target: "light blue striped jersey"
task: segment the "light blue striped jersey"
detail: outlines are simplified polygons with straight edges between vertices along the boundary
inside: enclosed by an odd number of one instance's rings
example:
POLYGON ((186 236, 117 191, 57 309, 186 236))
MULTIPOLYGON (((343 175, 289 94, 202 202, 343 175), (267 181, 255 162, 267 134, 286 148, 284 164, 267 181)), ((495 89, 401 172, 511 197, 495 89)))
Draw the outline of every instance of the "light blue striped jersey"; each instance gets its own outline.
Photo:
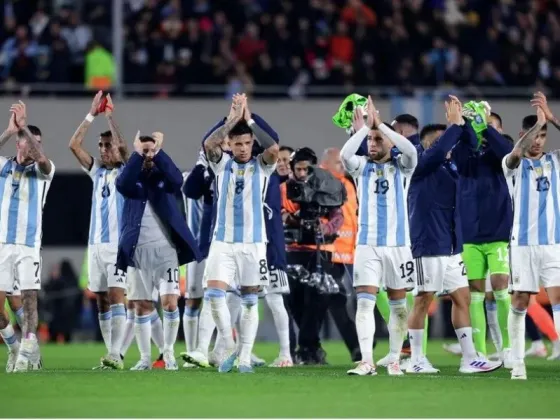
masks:
POLYGON ((560 244, 560 185, 559 181, 560 169, 560 150, 551 152, 546 153, 538 160, 523 158, 517 168, 512 170, 507 167, 505 162, 509 155, 505 156, 501 163, 514 206, 514 219, 511 240, 511 244, 519 246, 560 244))
POLYGON ((269 178, 275 169, 276 165, 267 165, 262 159, 262 154, 246 163, 237 163, 228 154, 224 153, 219 163, 210 163, 210 167, 216 176, 215 184, 217 191, 217 215, 214 232, 214 239, 228 243, 266 243, 267 241, 263 208, 269 178))
POLYGON ((124 164, 112 169, 104 167, 99 160, 94 158, 91 169, 83 168, 83 170, 89 174, 93 181, 92 202, 89 235, 89 245, 107 243, 118 244, 121 226, 122 211, 124 204, 124 197, 116 190, 116 180, 118 176, 124 168, 124 164))
POLYGON ((384 163, 376 163, 363 156, 356 156, 359 160, 359 164, 355 170, 349 171, 355 180, 358 190, 358 224, 357 245, 369 245, 377 247, 393 247, 410 246, 410 240, 407 201, 408 189, 410 182, 410 178, 414 170, 403 167, 401 163, 401 154, 384 163))
POLYGON ((23 245, 39 249, 41 246, 43 209, 48 191, 55 172, 55 165, 51 162, 52 168, 50 174, 46 175, 42 173, 37 163, 24 166, 18 164, 15 158, 0 157, 0 243, 23 245))

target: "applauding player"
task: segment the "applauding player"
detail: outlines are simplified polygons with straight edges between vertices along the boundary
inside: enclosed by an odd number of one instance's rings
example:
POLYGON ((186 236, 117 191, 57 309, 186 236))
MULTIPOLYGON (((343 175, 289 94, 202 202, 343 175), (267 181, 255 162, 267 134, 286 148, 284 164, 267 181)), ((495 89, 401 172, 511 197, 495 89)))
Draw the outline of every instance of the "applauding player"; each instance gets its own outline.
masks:
POLYGON ((238 368, 240 372, 252 372, 251 361, 251 354, 258 327, 258 288, 268 285, 268 272, 266 256, 266 245, 267 241, 263 209, 268 181, 275 169, 278 156, 278 145, 268 133, 257 125, 251 117, 245 95, 235 95, 230 112, 224 125, 217 129, 206 139, 204 143, 210 166, 216 177, 217 197, 217 217, 214 236, 210 249, 205 273, 206 287, 206 300, 210 302, 215 322, 225 344, 229 356, 220 364, 219 371, 224 372, 230 371, 239 356, 238 368), (234 350, 235 346, 232 334, 230 314, 226 302, 226 292, 229 287, 234 286, 237 279, 241 288, 242 302, 240 329, 240 352, 234 350), (265 150, 262 154, 252 158, 253 134, 265 150), (221 145, 228 136, 233 157, 223 153, 221 145))
POLYGON ((539 91, 531 102, 538 114, 524 117, 522 135, 511 153, 504 157, 503 168, 514 203, 514 219, 511 243, 512 280, 510 285, 513 292, 510 314, 508 320, 508 327, 511 344, 513 362, 512 379, 527 379, 524 361, 525 351, 525 319, 530 296, 539 292, 540 282, 546 290, 552 306, 556 331, 560 330, 560 150, 544 153, 544 148, 547 138, 547 120, 559 129, 560 124, 550 111, 545 96, 539 91))
POLYGON ((72 137, 69 146, 82 168, 93 180, 92 205, 88 246, 88 289, 97 295, 100 329, 108 353, 102 360, 102 366, 118 369, 123 369, 123 363, 120 356, 124 337, 126 314, 124 302, 126 286, 125 274, 116 268, 117 251, 124 199, 116 189, 115 180, 122 171, 128 156, 126 144, 112 116, 113 105, 109 94, 104 100, 100 90, 94 98, 89 112, 72 137), (85 149, 82 143, 94 118, 103 111, 109 122, 110 130, 100 134, 98 142, 99 158, 92 157, 85 149))
POLYGON ((415 147, 408 139, 394 131, 391 126, 383 123, 369 96, 367 107, 367 119, 365 124, 361 109, 357 108, 354 113, 353 126, 355 133, 342 148, 341 155, 344 166, 354 178, 358 186, 358 230, 355 257, 354 280, 358 301, 356 324, 362 360, 355 369, 347 371, 351 375, 376 375, 372 353, 375 330, 374 310, 377 292, 381 286, 387 289, 390 301, 389 335, 390 347, 390 358, 387 371, 391 375, 402 375, 399 360, 407 325, 406 291, 414 288, 414 263, 411 255, 408 223, 407 196, 410 178, 416 167, 417 155, 415 147), (368 140, 368 156, 356 156, 362 140, 367 134, 368 140), (401 152, 394 158, 390 155, 393 144, 401 152))

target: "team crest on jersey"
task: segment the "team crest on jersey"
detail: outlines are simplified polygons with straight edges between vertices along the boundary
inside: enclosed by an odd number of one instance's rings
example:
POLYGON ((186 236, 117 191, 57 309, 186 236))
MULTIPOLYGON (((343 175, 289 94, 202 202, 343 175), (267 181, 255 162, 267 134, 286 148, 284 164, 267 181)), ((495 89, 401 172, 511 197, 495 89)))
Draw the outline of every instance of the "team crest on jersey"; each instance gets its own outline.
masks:
POLYGON ((543 172, 542 168, 541 167, 537 167, 536 169, 535 167, 535 171, 538 176, 542 176, 543 172))
POLYGON ((22 176, 22 172, 18 171, 14 171, 13 176, 14 181, 20 181, 20 180, 22 176))
POLYGON ((384 176, 384 172, 383 169, 377 169, 376 171, 376 175, 379 177, 383 177, 384 176))
POLYGON ((245 173, 245 169, 238 169, 237 172, 237 176, 242 177, 243 177, 245 173))

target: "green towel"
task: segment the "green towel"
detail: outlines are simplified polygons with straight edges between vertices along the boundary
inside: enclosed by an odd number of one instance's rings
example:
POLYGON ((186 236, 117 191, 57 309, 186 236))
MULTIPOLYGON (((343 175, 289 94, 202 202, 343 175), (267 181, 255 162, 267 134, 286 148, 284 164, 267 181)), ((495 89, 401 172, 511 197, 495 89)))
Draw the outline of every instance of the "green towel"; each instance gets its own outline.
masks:
POLYGON ((351 94, 344 99, 337 112, 332 118, 332 120, 335 126, 345 129, 351 128, 352 124, 353 113, 356 107, 361 106, 365 107, 367 104, 367 98, 358 94, 351 94))

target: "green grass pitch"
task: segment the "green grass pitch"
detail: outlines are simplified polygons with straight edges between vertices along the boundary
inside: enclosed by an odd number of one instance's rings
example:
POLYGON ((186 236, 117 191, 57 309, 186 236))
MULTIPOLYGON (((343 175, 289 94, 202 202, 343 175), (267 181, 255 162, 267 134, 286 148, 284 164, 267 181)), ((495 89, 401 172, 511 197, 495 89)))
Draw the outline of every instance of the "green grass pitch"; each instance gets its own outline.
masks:
MULTIPOLYGON (((527 361, 529 380, 512 382, 506 369, 480 376, 458 374, 459 357, 444 353, 440 341, 430 341, 429 346, 430 360, 443 371, 437 376, 420 376, 388 377, 382 367, 376 377, 348 377, 345 371, 352 366, 343 344, 336 342, 325 343, 330 365, 323 367, 297 367, 289 369, 259 368, 254 375, 242 375, 237 373, 221 374, 212 369, 182 369, 178 372, 155 371, 143 372, 90 370, 103 354, 103 346, 92 344, 51 345, 42 347, 45 370, 24 374, 0 374, 0 398, 2 402, 2 417, 285 417, 518 417, 558 417, 560 389, 560 361, 551 362, 533 359, 527 361)), ((258 343, 255 353, 269 361, 276 357, 277 345, 258 343)), ((137 361, 138 354, 133 343, 125 364, 128 368, 137 361)), ((385 354, 387 344, 382 342, 376 351, 377 357, 385 354)), ((5 365, 6 355, 2 351, 0 364, 5 365)), ((177 347, 177 355, 184 349, 181 342, 177 347)))

